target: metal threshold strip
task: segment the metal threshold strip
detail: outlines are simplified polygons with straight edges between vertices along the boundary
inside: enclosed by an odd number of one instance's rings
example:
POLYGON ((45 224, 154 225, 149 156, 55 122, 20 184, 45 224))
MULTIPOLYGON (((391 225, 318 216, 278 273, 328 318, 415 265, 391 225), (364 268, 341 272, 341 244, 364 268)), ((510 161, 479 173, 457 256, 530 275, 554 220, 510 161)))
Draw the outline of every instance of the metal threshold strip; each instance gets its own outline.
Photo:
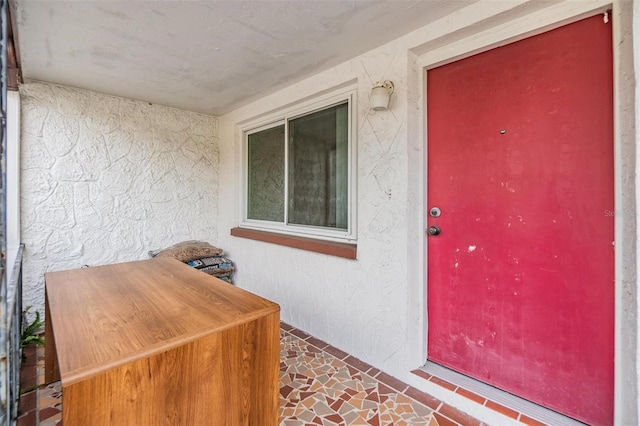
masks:
POLYGON ((585 426, 583 423, 554 411, 482 382, 432 362, 428 361, 420 370, 424 372, 447 381, 455 385, 475 393, 489 400, 496 402, 546 424, 557 426, 585 426))

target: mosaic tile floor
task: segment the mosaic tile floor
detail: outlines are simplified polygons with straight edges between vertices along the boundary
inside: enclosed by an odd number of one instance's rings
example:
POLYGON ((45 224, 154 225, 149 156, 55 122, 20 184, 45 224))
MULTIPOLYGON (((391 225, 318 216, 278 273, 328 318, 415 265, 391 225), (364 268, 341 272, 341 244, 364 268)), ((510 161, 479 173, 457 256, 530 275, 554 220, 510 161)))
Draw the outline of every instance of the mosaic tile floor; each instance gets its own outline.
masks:
POLYGON ((331 426, 344 425, 426 425, 433 426, 438 425, 431 408, 387 386, 373 377, 354 368, 345 362, 293 335, 282 331, 281 346, 281 425, 290 426, 321 425, 331 426))
MULTIPOLYGON (((479 421, 406 384, 331 346, 283 322, 281 329, 280 398, 280 426, 338 426, 357 425, 368 426, 389 425, 428 426, 483 425, 479 421)), ((23 393, 20 403, 21 415, 18 421, 18 426, 61 426, 62 394, 59 382, 43 386, 44 366, 44 349, 33 347, 33 354, 27 353, 27 362, 23 363, 21 383, 23 393)))

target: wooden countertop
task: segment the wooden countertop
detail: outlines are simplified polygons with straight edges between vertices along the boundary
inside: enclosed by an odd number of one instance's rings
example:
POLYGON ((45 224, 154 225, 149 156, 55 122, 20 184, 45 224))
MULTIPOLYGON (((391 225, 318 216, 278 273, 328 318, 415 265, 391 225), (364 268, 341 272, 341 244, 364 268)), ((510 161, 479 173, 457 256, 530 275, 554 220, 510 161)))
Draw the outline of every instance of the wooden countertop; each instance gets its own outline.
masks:
POLYGON ((70 384, 120 365, 152 355, 279 310, 279 305, 198 271, 177 260, 168 258, 154 259, 49 273, 45 274, 47 297, 57 352, 60 375, 63 384, 70 384))

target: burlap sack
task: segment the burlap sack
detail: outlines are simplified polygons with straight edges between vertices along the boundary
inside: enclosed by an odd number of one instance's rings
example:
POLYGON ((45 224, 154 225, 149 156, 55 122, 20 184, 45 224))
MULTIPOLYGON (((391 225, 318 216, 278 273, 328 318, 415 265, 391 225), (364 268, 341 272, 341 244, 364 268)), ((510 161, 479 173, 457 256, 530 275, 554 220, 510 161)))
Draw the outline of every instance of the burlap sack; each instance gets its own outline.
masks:
POLYGON ((192 260, 215 256, 221 255, 224 251, 222 249, 215 247, 206 242, 193 240, 178 243, 160 251, 150 251, 149 253, 151 257, 171 257, 179 260, 183 262, 188 262, 192 260))

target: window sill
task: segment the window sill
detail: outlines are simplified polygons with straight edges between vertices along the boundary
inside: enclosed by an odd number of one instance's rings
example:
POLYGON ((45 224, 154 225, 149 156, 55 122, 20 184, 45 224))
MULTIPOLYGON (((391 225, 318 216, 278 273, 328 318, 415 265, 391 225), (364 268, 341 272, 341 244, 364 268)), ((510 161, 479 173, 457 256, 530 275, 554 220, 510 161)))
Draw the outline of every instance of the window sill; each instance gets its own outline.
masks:
POLYGON ((287 235, 264 231, 236 227, 231 229, 231 235, 284 246, 291 247, 314 252, 350 259, 356 259, 357 249, 357 244, 352 244, 321 240, 311 238, 287 235))

